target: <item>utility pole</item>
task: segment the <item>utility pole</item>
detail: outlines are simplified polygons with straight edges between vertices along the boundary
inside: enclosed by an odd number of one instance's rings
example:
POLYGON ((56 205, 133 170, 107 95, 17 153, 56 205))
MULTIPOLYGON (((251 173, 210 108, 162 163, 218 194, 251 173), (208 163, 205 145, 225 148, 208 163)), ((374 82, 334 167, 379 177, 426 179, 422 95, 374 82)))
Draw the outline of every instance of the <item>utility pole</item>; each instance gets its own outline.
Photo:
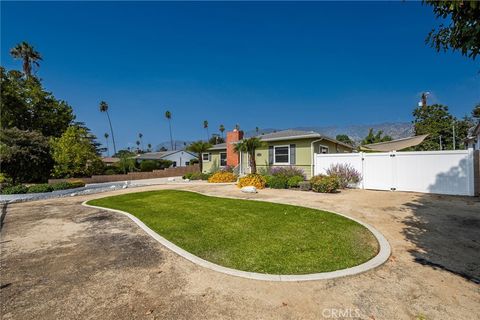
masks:
POLYGON ((444 149, 442 147, 442 138, 440 134, 439 138, 440 148, 440 150, 444 149))
POLYGON ((455 120, 453 120, 452 128, 453 130, 452 129, 453 133, 453 150, 456 150, 456 144, 455 129, 455 120))

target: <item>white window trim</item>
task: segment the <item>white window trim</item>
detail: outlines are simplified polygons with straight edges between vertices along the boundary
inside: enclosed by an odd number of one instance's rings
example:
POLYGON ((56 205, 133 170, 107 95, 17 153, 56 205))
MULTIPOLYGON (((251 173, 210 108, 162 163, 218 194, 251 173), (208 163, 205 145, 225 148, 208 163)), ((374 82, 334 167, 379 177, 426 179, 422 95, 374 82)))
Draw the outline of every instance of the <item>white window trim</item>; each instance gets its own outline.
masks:
POLYGON ((328 146, 319 144, 319 148, 318 150, 319 154, 323 154, 321 151, 321 149, 322 147, 327 149, 327 155, 329 152, 329 148, 328 146))
POLYGON ((225 154, 225 162, 227 162, 227 152, 221 152, 220 151, 219 156, 220 167, 225 167, 228 165, 222 166, 221 163, 222 154, 225 154))
POLYGON ((202 153, 202 162, 209 162, 210 160, 210 154, 208 153, 202 153), (204 159, 204 155, 208 155, 208 159, 206 160, 204 159))
POLYGON ((273 164, 276 165, 290 165, 290 160, 291 162, 290 155, 290 145, 279 145, 277 146, 273 146, 273 164), (283 148, 286 147, 288 148, 288 162, 276 162, 276 148, 283 148))

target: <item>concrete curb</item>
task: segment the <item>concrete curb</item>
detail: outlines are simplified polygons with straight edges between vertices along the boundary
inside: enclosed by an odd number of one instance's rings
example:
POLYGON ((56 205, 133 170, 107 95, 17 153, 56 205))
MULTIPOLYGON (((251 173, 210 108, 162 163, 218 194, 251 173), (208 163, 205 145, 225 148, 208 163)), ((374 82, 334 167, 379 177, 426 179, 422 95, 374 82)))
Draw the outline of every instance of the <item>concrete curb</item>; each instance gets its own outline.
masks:
POLYGON ((379 252, 375 257, 364 263, 357 266, 336 271, 301 275, 283 275, 265 274, 238 270, 221 266, 205 260, 190 253, 181 248, 164 238, 144 224, 141 220, 129 213, 124 211, 96 206, 87 204, 88 199, 81 204, 87 207, 119 213, 127 216, 149 235, 163 245, 180 256, 196 264, 211 270, 230 275, 255 280, 288 282, 322 280, 331 279, 359 274, 375 268, 381 265, 387 261, 391 253, 391 248, 387 240, 381 233, 371 226, 356 219, 333 211, 329 211, 356 222, 368 229, 375 237, 379 244, 379 252))

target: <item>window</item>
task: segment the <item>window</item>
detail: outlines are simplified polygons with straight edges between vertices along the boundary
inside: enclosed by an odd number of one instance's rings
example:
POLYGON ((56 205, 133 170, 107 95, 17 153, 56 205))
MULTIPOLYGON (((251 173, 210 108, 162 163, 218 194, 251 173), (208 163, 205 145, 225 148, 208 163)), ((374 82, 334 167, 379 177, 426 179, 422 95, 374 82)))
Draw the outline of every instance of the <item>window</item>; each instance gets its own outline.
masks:
POLYGON ((185 166, 189 166, 190 164, 189 160, 188 162, 187 160, 185 163, 185 166))
POLYGON ((223 167, 227 166, 227 154, 223 152, 221 153, 220 154, 220 166, 223 167))
POLYGON ((321 154, 325 154, 329 153, 329 148, 325 146, 321 145, 319 147, 319 153, 321 154))
POLYGON ((203 153, 202 156, 202 160, 205 162, 210 160, 210 154, 208 153, 203 153))
POLYGON ((289 146, 274 146, 274 164, 289 164, 290 162, 290 150, 289 146))
POLYGON ((177 162, 175 161, 172 162, 172 167, 176 167, 177 166, 177 162))

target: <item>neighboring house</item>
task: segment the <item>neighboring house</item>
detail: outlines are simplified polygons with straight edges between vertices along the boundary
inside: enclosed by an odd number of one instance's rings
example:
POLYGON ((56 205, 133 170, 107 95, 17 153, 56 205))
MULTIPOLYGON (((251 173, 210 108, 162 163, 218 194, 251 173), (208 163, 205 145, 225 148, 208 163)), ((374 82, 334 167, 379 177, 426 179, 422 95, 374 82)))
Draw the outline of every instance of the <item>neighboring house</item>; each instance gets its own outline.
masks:
POLYGON ((102 161, 106 166, 110 166, 115 164, 119 162, 120 160, 120 158, 112 157, 104 157, 103 156, 102 161))
MULTIPOLYGON (((256 136, 265 142, 265 146, 256 150, 256 158, 257 170, 265 169, 269 167, 288 166, 294 166, 303 169, 308 178, 312 176, 314 171, 313 164, 314 153, 344 153, 353 151, 353 147, 349 145, 325 136, 313 131, 286 130, 256 136)), ((240 156, 234 150, 235 143, 243 139, 243 131, 234 130, 227 133, 226 143, 214 145, 207 153, 202 154, 203 168, 203 172, 208 172, 217 167, 221 167, 230 166, 238 168, 240 174, 246 174, 250 172, 249 157, 248 153, 242 152, 240 156)))
POLYGON ((135 158, 137 160, 168 160, 172 161, 172 167, 179 167, 188 166, 193 159, 197 159, 197 156, 187 151, 183 150, 174 150, 172 151, 150 152, 137 155, 135 158))
POLYGON ((471 128, 468 133, 468 137, 466 139, 466 145, 467 149, 480 150, 480 121, 476 126, 471 128))

